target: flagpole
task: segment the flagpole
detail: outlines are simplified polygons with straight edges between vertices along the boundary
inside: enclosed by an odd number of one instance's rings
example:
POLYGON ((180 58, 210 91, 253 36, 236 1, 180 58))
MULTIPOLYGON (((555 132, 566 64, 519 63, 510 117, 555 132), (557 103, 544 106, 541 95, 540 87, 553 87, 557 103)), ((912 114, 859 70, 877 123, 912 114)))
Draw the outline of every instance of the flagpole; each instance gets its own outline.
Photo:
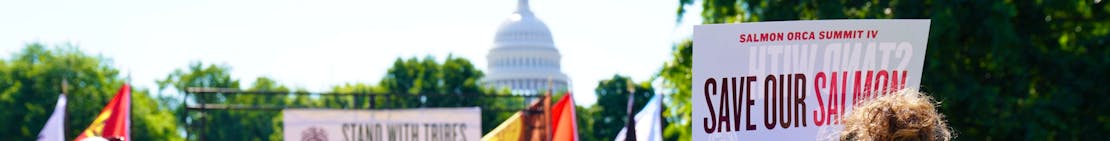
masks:
POLYGON ((544 131, 547 135, 546 136, 542 138, 546 141, 550 141, 553 140, 554 136, 554 132, 555 131, 551 130, 555 125, 551 125, 551 113, 550 102, 552 98, 552 94, 553 92, 551 88, 552 79, 549 75, 548 80, 548 85, 549 87, 547 91, 544 95, 544 113, 543 117, 544 121, 544 131))
MULTIPOLYGON (((132 118, 131 111, 132 107, 133 94, 130 92, 128 92, 127 96, 127 104, 126 102, 127 109, 125 117, 127 117, 125 124, 126 128, 125 129, 126 137, 125 135, 125 140, 132 140, 131 135, 131 123, 132 121, 131 116, 132 118)), ((133 70, 129 69, 128 71, 128 75, 125 83, 124 86, 131 87, 129 86, 132 81, 132 74, 133 70)))
MULTIPOLYGON (((66 78, 64 76, 61 83, 61 92, 62 90, 61 96, 67 100, 65 101, 68 101, 68 97, 66 97, 68 88, 68 83, 66 78)), ((66 123, 66 121, 70 120, 68 119, 68 115, 70 114, 63 114, 62 116, 63 136, 63 140, 65 135, 65 130, 70 129, 66 123)), ((68 105, 69 104, 65 105, 68 106, 68 105)), ((65 113, 64 110, 63 113, 65 113)))
POLYGON ((625 140, 628 141, 635 141, 636 139, 634 124, 635 124, 633 111, 634 107, 634 101, 635 89, 631 80, 625 82, 627 82, 627 90, 629 93, 629 95, 626 109, 627 113, 626 134, 625 140))
MULTIPOLYGON (((658 93, 657 95, 656 93, 656 97, 659 97, 659 133, 663 133, 664 127, 665 124, 662 123, 666 123, 667 119, 664 119, 663 116, 663 111, 667 111, 663 109, 663 99, 667 96, 662 93, 658 93)), ((659 134, 659 137, 663 137, 663 134, 659 134)))

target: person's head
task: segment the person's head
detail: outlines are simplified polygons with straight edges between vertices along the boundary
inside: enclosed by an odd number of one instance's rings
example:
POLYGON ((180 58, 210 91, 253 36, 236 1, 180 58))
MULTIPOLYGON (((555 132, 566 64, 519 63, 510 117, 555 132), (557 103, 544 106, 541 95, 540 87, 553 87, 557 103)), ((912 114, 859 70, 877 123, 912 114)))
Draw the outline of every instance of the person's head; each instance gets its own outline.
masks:
POLYGON ((898 140, 943 141, 947 141, 952 139, 954 135, 948 127, 942 114, 938 113, 937 108, 937 103, 929 96, 912 89, 907 89, 884 95, 874 99, 869 100, 856 106, 850 114, 843 120, 844 128, 841 134, 841 140, 875 140, 879 141, 898 140))

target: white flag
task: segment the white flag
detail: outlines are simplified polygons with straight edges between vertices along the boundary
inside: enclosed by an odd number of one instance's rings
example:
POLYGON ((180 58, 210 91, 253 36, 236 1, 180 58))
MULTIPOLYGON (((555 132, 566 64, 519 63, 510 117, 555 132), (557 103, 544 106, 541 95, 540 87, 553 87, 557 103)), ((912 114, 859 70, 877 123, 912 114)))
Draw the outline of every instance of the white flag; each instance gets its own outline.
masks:
POLYGON ((66 99, 64 94, 60 95, 57 103, 55 107, 54 111, 48 120, 38 136, 38 141, 64 141, 64 117, 66 105, 66 99))
MULTIPOLYGON (((647 103, 644 108, 635 115, 634 120, 635 124, 636 132, 635 136, 637 141, 662 141, 661 122, 661 115, 662 109, 661 96, 657 94, 650 99, 647 103)), ((626 136, 627 128, 623 128, 614 139, 616 141, 624 141, 626 136)))

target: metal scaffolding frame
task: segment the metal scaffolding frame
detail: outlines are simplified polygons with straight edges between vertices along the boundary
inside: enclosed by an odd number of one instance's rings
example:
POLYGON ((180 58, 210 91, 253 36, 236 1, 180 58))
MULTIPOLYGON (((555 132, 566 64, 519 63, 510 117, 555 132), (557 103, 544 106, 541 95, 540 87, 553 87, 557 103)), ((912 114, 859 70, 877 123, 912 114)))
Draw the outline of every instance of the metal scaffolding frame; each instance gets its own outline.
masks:
MULTIPOLYGON (((192 121, 193 123, 198 122, 200 127, 195 129, 190 122, 185 123, 185 128, 186 140, 189 140, 194 130, 204 130, 207 126, 207 111, 220 110, 232 110, 263 111, 280 110, 290 108, 320 108, 335 109, 327 107, 295 107, 268 105, 217 104, 207 103, 201 98, 194 97, 195 105, 189 105, 190 95, 258 95, 277 96, 281 95, 290 96, 308 96, 331 97, 353 97, 354 101, 348 105, 343 105, 342 109, 399 109, 397 108, 387 108, 375 107, 378 98, 384 98, 388 99, 400 97, 417 97, 421 99, 417 108, 429 108, 425 99, 432 96, 442 97, 443 96, 449 96, 460 99, 471 100, 482 98, 521 98, 522 102, 519 108, 489 108, 478 105, 472 105, 480 107, 482 111, 505 112, 517 112, 526 110, 530 113, 541 112, 528 109, 529 103, 528 101, 544 97, 544 94, 525 94, 503 95, 479 94, 435 94, 431 93, 411 94, 383 93, 333 93, 335 92, 323 93, 289 92, 261 91, 243 91, 238 89, 228 88, 211 88, 189 87, 182 96, 182 107, 185 109, 181 116, 183 119, 189 117, 191 112, 200 112, 200 121, 192 121), (369 102, 363 104, 361 101, 369 102), (360 106, 364 104, 368 106, 360 106)), ((198 135, 198 140, 204 141, 206 136, 203 131, 197 131, 198 135)))

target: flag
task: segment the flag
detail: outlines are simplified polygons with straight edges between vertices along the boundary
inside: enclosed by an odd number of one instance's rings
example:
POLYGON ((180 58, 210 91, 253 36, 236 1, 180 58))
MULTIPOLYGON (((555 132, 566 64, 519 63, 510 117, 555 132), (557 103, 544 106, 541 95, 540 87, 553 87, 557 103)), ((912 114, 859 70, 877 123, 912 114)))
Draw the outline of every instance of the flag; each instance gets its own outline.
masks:
MULTIPOLYGON (((662 139, 661 129, 662 125, 661 120, 662 104, 660 95, 655 95, 647 102, 643 109, 636 113, 634 118, 636 123, 633 125, 635 129, 635 140, 640 141, 661 141, 662 139)), ((613 140, 618 141, 624 141, 626 138, 627 131, 624 127, 613 140)))
POLYGON ((568 93, 562 97, 560 101, 555 104, 552 108, 552 119, 551 123, 553 132, 552 135, 552 141, 578 141, 575 108, 572 95, 568 93))
POLYGON ((543 141, 547 138, 545 130, 541 127, 548 127, 543 125, 546 122, 541 118, 548 117, 543 113, 544 101, 548 97, 544 97, 539 100, 534 101, 528 108, 514 114, 488 133, 482 137, 481 141, 506 141, 529 140, 534 140, 543 141))
POLYGON ((517 112, 503 122, 495 128, 481 138, 482 141, 506 141, 519 140, 522 133, 523 123, 524 123, 520 116, 521 116, 522 112, 517 112))
POLYGON ((131 139, 129 135, 130 131, 130 96, 131 92, 128 85, 124 84, 113 98, 96 117, 89 127, 79 134, 75 141, 81 141, 87 138, 92 139, 100 139, 115 140, 130 141, 131 139))
POLYGON ((60 141, 64 140, 64 118, 66 106, 66 98, 64 94, 60 95, 55 107, 54 111, 47 121, 45 125, 40 132, 37 139, 39 141, 60 141))

